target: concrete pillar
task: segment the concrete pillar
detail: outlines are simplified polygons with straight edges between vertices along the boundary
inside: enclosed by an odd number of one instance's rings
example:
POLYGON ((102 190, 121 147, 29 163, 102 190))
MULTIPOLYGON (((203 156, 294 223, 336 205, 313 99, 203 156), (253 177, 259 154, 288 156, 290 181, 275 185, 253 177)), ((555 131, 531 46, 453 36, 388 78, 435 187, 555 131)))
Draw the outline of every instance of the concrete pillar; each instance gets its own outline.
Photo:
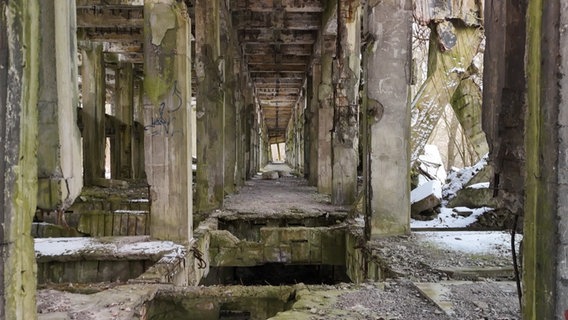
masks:
POLYGON ((105 146, 106 142, 105 123, 105 101, 106 97, 105 82, 105 70, 102 45, 98 43, 87 43, 81 46, 82 66, 81 64, 82 87, 82 97, 83 151, 84 155, 83 160, 84 175, 85 185, 94 185, 97 179, 103 179, 105 176, 105 146))
POLYGON ((74 2, 60 0, 56 1, 40 1, 41 14, 40 19, 40 43, 42 60, 40 66, 40 94, 38 104, 39 116, 38 159, 38 207, 47 210, 62 210, 68 208, 80 193, 83 185, 81 138, 77 123, 78 91, 78 83, 76 27, 75 6, 74 2))
POLYGON ((237 52, 236 44, 231 41, 230 36, 228 32, 223 32, 221 44, 223 48, 222 52, 226 52, 226 57, 225 102, 225 112, 223 129, 224 131, 224 188, 225 194, 231 194, 235 192, 235 176, 237 135, 236 126, 237 90, 237 73, 235 59, 237 52))
POLYGON ((307 76, 306 87, 306 97, 307 102, 306 109, 304 113, 304 129, 303 134, 305 138, 304 143, 304 160, 305 158, 304 166, 304 178, 307 179, 309 184, 311 162, 310 155, 310 148, 312 144, 312 137, 310 133, 310 127, 313 123, 312 116, 311 104, 313 88, 311 70, 307 76))
POLYGON ((331 198, 333 204, 346 205, 354 203, 357 195, 358 138, 359 98, 360 58, 360 32, 361 28, 360 21, 361 5, 359 0, 348 2, 338 1, 338 40, 337 64, 334 70, 334 90, 335 96, 334 105, 335 111, 332 138, 332 191, 331 198))
POLYGON ((525 92, 526 82, 525 68, 518 67, 524 65, 526 38, 526 13, 527 1, 505 1, 489 0, 485 6, 485 17, 486 51, 484 56, 483 95, 483 129, 486 134, 489 146, 489 162, 492 166, 495 174, 492 183, 496 195, 505 200, 502 205, 515 214, 521 214, 523 201, 524 165, 524 132, 526 108, 525 92))
POLYGON ((252 114, 253 107, 252 96, 252 89, 248 87, 245 93, 245 104, 243 117, 244 125, 244 140, 245 162, 245 167, 246 179, 250 179, 252 176, 252 128, 251 130, 253 117, 252 114))
POLYGON ((409 170, 410 156, 410 117, 409 102, 411 51, 412 2, 408 0, 403 1, 382 1, 368 8, 368 29, 373 42, 369 44, 365 51, 367 96, 366 101, 366 150, 364 157, 368 162, 363 165, 367 167, 366 203, 366 231, 367 239, 390 235, 404 234, 410 232, 410 174, 409 170))
POLYGON ((115 142, 117 145, 117 153, 118 159, 116 159, 117 167, 113 177, 116 179, 129 179, 133 178, 133 158, 132 154, 133 124, 133 108, 134 90, 133 67, 131 63, 125 62, 120 62, 115 72, 115 117, 117 121, 117 125, 115 129, 115 142))
POLYGON ((144 164, 144 132, 142 124, 144 120, 143 109, 143 82, 141 78, 136 77, 134 81, 133 108, 133 115, 134 123, 132 145, 132 155, 133 163, 132 178, 137 179, 146 179, 144 164))
POLYGON ((146 172, 150 190, 152 219, 150 232, 153 238, 186 242, 192 239, 192 201, 191 136, 191 52, 190 48, 191 26, 189 15, 185 3, 172 0, 146 0, 144 4, 145 32, 144 63, 144 90, 145 94, 144 111, 146 172))
POLYGON ((333 117, 334 113, 333 106, 333 96, 332 75, 333 61, 335 54, 336 41, 335 36, 327 36, 322 43, 321 70, 321 81, 318 88, 318 98, 319 102, 318 119, 318 145, 317 149, 318 157, 318 192, 325 194, 331 194, 332 188, 332 165, 331 133, 333 126, 333 117))
POLYGON ((238 67, 240 68, 238 76, 238 86, 236 118, 237 134, 237 161, 235 177, 236 175, 236 185, 239 187, 244 185, 246 178, 246 137, 246 92, 248 84, 248 79, 246 73, 246 66, 243 60, 239 58, 238 63, 238 67))
POLYGON ((0 319, 26 320, 36 318, 36 265, 34 253, 34 242, 30 234, 32 221, 36 207, 37 179, 37 144, 38 103, 40 50, 39 45, 40 32, 39 21, 40 17, 38 1, 22 0, 0 1, 0 84, 0 143, 0 171, 3 175, 0 179, 0 232, 0 292, 0 319))
POLYGON ((319 165, 318 160, 318 151, 319 111, 318 89, 321 79, 321 66, 318 60, 314 60, 312 67, 309 84, 308 105, 307 117, 308 121, 306 125, 306 134, 308 138, 309 144, 306 148, 307 152, 308 165, 306 169, 308 177, 308 183, 313 186, 318 186, 318 169, 319 165))
POLYGON ((305 154, 305 143, 306 139, 305 130, 305 116, 304 112, 307 102, 305 93, 304 89, 299 99, 297 108, 296 129, 296 144, 297 148, 298 168, 298 172, 299 176, 303 176, 305 172, 305 165, 306 161, 305 154))
POLYGON ((224 115, 225 94, 223 90, 225 73, 225 62, 221 56, 220 34, 221 30, 220 12, 222 4, 221 0, 197 0, 195 4, 196 52, 196 72, 198 85, 197 98, 197 155, 198 159, 197 174, 196 209, 199 212, 208 212, 223 205, 224 193, 224 115))
POLYGON ((260 168, 259 159, 259 149, 260 147, 259 142, 260 140, 259 125, 258 121, 259 117, 258 107, 256 102, 253 107, 252 121, 251 130, 251 176, 256 175, 260 168))
MULTIPOLYGON (((564 1, 529 1, 526 17, 527 34, 526 59, 527 90, 526 95, 528 107, 525 135, 526 152, 523 257, 523 319, 531 320, 542 319, 568 319, 568 200, 566 196, 568 189, 568 82, 565 75, 568 68, 568 36, 565 31, 565 27, 568 23, 568 4, 564 1)), ((516 26, 513 20, 506 24, 507 30, 516 26)))

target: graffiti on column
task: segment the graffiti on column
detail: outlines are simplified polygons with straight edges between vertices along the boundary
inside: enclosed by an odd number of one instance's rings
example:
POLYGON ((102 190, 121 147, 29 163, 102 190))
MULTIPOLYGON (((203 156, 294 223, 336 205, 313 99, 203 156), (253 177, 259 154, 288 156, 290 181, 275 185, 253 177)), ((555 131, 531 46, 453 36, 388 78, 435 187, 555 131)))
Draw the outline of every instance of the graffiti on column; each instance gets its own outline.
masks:
POLYGON ((171 123, 175 118, 174 113, 181 109, 182 103, 182 97, 177 85, 177 81, 174 81, 172 96, 175 101, 176 97, 179 102, 172 107, 167 107, 166 102, 162 101, 158 110, 158 116, 156 117, 152 116, 150 124, 144 127, 144 131, 150 131, 152 136, 161 135, 167 136, 169 137, 173 136, 175 132, 172 128, 171 123))

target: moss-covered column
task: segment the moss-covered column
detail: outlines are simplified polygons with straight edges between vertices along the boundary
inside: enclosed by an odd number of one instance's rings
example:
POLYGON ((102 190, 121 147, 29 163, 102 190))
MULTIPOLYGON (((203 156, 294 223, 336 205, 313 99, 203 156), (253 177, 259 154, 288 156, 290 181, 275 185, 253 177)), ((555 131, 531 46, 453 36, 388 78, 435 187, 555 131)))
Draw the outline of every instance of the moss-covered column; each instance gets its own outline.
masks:
POLYGON ((191 150, 191 53, 190 49, 191 27, 189 15, 185 3, 172 0, 146 0, 144 4, 144 29, 145 41, 144 90, 145 94, 144 111, 146 173, 150 189, 152 218, 150 231, 153 238, 186 242, 192 238, 192 187, 191 150))
POLYGON ((333 126, 333 96, 332 75, 333 61, 335 54, 336 41, 335 36, 328 36, 322 42, 321 71, 321 78, 318 90, 319 109, 318 112, 318 145, 317 149, 318 157, 318 192, 325 194, 331 194, 332 186, 332 165, 331 156, 332 152, 331 145, 331 133, 333 126))
POLYGON ((40 1, 40 43, 42 60, 40 66, 40 94, 38 103, 39 115, 39 129, 41 133, 38 138, 38 207, 47 210, 62 210, 68 208, 80 193, 83 185, 81 143, 81 136, 77 125, 78 89, 78 76, 75 2, 61 1, 40 1))
POLYGON ((222 2, 218 0, 197 0, 195 4, 196 52, 196 72, 198 85, 197 98, 197 153, 198 161, 197 172, 196 211, 201 212, 208 212, 222 206, 224 195, 224 116, 225 93, 223 89, 225 73, 225 62, 221 56, 221 46, 220 42, 221 24, 220 18, 222 2))
POLYGON ((334 117, 332 133, 332 203, 341 205, 354 203, 357 193, 357 168, 358 164, 359 94, 360 62, 360 33, 361 27, 360 23, 361 5, 359 0, 352 1, 338 1, 338 42, 337 63, 334 76, 334 117))
POLYGON ((39 2, 30 0, 0 1, 0 84, 0 143, 0 185, 0 243, 0 255, 0 319, 10 319, 19 320, 36 319, 36 265, 34 253, 34 243, 30 233, 32 221, 36 207, 37 179, 37 141, 39 69, 40 50, 39 45, 39 2))
POLYGON ((367 135, 366 140, 367 152, 364 156, 368 170, 365 205, 366 219, 366 236, 371 239, 382 236, 408 233, 410 229, 410 174, 409 169, 410 157, 410 116, 409 101, 411 48, 412 4, 410 0, 403 1, 382 1, 368 8, 368 29, 373 42, 368 45, 365 52, 366 83, 367 91, 365 116, 367 135))
POLYGON ((568 87, 566 73, 568 69, 568 36, 564 27, 568 24, 568 3, 559 0, 551 1, 534 0, 528 2, 527 19, 527 43, 526 50, 527 98, 528 112, 526 116, 525 142, 526 152, 523 255, 523 319, 531 320, 542 319, 568 319, 568 196, 568 87))
POLYGON ((115 116, 117 121, 117 125, 115 129, 115 141, 118 145, 117 152, 118 158, 116 161, 118 170, 115 171, 114 178, 119 179, 129 179, 133 178, 133 159, 132 154, 133 122, 133 94, 134 90, 133 75, 133 67, 132 63, 124 62, 120 62, 115 71, 115 116))
POLYGON ((81 50, 82 62, 81 66, 82 86, 82 105, 83 141, 83 151, 84 155, 83 159, 84 177, 85 185, 94 185, 97 179, 103 179, 105 172, 105 146, 106 142, 105 123, 105 101, 106 97, 105 78, 105 70, 102 45, 98 43, 86 43, 81 45, 81 50))

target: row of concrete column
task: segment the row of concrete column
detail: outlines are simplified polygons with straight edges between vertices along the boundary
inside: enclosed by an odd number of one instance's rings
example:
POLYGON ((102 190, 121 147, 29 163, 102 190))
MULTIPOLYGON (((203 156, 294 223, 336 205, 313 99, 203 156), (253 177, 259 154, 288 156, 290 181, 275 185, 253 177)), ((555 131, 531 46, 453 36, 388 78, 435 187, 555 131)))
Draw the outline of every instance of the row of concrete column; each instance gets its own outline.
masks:
POLYGON ((112 180, 148 179, 153 215, 151 233, 154 238, 187 241, 192 238, 193 209, 192 172, 193 126, 197 126, 197 184, 195 209, 199 213, 207 213, 222 206, 224 196, 231 193, 267 161, 268 142, 262 127, 262 115, 254 98, 253 89, 233 31, 229 9, 225 1, 196 1, 195 73, 198 79, 195 94, 197 101, 196 123, 192 123, 191 112, 192 91, 191 22, 184 2, 147 0, 144 4, 145 34, 144 70, 142 76, 136 74, 133 64, 104 53, 102 44, 85 40, 77 41, 74 3, 59 1, 40 4, 39 48, 42 59, 39 65, 38 124, 38 190, 37 207, 44 210, 64 210, 70 206, 85 185, 113 185, 105 177, 105 157, 109 157, 112 180), (107 88, 108 63, 113 65, 115 88, 107 88), (79 74, 81 82, 81 109, 79 101, 79 74), (106 106, 111 105, 112 115, 106 115, 106 106), (113 98, 107 100, 107 91, 113 91, 113 98), (110 154, 105 150, 110 140, 110 154))
POLYGON ((203 214, 222 207, 225 195, 234 192, 236 187, 243 185, 245 180, 258 172, 266 159, 267 140, 263 139, 262 116, 254 96, 252 83, 237 40, 237 35, 232 25, 229 3, 217 0, 211 1, 204 0, 195 2, 195 33, 196 37, 195 46, 196 57, 195 68, 197 79, 197 155, 198 159, 196 201, 195 207, 198 214, 203 214))
POLYGON ((305 174, 311 184, 317 186, 320 193, 330 194, 332 203, 339 205, 350 205, 355 203, 358 193, 358 168, 362 168, 364 197, 368 238, 409 232, 410 209, 409 188, 409 129, 410 125, 409 100, 411 45, 412 6, 410 1, 386 2, 367 4, 357 1, 331 1, 326 9, 319 39, 315 49, 316 55, 310 69, 305 96, 295 109, 287 142, 287 157, 291 165, 298 171, 305 174), (332 19, 336 19, 337 31, 331 34, 326 31, 332 19), (361 44, 361 21, 365 21, 365 44, 361 44), (301 121, 293 118, 301 114, 301 121))
POLYGON ((117 61, 113 69, 115 86, 111 88, 107 88, 107 71, 102 44, 88 41, 79 41, 78 47, 81 59, 80 65, 82 104, 80 115, 82 128, 84 181, 85 185, 105 185, 106 163, 106 157, 110 157, 110 171, 112 179, 120 180, 127 179, 141 179, 145 177, 142 131, 142 110, 141 105, 142 85, 140 77, 135 76, 133 63, 120 61, 118 56, 112 57, 117 61), (112 99, 107 99, 107 89, 114 93, 112 99), (111 115, 106 115, 106 105, 111 106, 111 115), (110 144, 110 153, 106 153, 107 139, 110 144))

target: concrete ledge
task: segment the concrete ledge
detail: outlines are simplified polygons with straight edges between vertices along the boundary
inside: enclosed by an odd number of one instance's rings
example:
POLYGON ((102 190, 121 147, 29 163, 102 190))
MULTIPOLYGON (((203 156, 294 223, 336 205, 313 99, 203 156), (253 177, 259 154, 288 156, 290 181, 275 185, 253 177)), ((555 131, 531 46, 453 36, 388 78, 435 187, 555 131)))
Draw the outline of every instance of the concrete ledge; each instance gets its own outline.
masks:
POLYGON ((139 237, 116 237, 94 238, 79 237, 67 238, 41 238, 35 239, 35 252, 37 263, 56 261, 99 260, 108 260, 112 261, 123 260, 150 260, 157 261, 165 255, 173 252, 182 255, 186 248, 171 241, 152 241, 148 236, 141 236, 139 237))
POLYGON ((147 237, 89 238, 61 238, 35 239, 35 249, 38 266, 38 283, 52 282, 59 283, 72 282, 85 283, 115 281, 126 281, 144 275, 155 282, 173 282, 176 275, 182 271, 185 264, 187 252, 185 247, 169 241, 152 241, 147 237))

